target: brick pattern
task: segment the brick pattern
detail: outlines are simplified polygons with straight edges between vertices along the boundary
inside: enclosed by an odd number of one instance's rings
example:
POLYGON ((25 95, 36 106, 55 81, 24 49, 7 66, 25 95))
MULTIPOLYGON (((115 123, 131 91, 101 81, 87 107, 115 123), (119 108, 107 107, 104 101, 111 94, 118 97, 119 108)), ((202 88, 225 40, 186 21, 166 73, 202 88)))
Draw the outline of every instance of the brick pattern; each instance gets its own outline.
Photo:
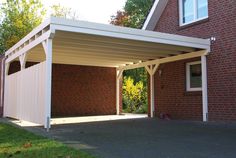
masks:
POLYGON ((56 117, 61 116, 76 116, 95 115, 99 115, 116 114, 116 72, 115 68, 92 67, 84 66, 65 65, 53 64, 52 83, 52 116, 56 117))
MULTIPOLYGON (((236 21, 235 17, 236 11, 236 0, 221 0, 223 1, 208 0, 209 8, 209 18, 191 25, 183 27, 179 26, 178 0, 170 0, 168 3, 155 29, 156 31, 189 36, 203 38, 209 38, 213 36, 216 37, 216 41, 212 43, 211 50, 211 54, 207 57, 208 71, 208 83, 209 105, 209 121, 219 121, 236 120, 236 43, 236 38, 235 34, 236 26, 236 21)), ((155 76, 155 80, 157 84, 155 88, 156 92, 155 98, 156 102, 157 113, 164 112, 170 113, 174 119, 200 119, 202 102, 199 94, 195 94, 185 93, 185 68, 184 64, 186 61, 177 62, 161 65, 161 69, 163 69, 163 75, 160 79, 157 72, 155 76)))
POLYGON ((177 62, 173 62, 168 64, 163 64, 159 66, 159 68, 155 74, 155 104, 155 109, 157 109, 155 113, 156 116, 160 116, 160 113, 165 113, 170 114, 171 118, 174 119, 202 120, 202 112, 201 99, 202 97, 201 92, 186 92, 186 88, 185 84, 186 80, 185 70, 186 62, 198 61, 200 59, 196 58, 194 59, 177 62), (161 71, 161 75, 159 74, 159 70, 161 71))

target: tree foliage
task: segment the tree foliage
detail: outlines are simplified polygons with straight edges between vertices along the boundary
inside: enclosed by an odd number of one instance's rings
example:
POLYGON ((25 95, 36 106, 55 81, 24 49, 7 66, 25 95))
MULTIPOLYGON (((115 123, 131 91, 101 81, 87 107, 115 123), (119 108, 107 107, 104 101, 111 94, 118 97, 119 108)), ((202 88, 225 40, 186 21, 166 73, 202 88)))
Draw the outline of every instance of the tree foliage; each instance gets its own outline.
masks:
POLYGON ((42 19, 45 14, 45 9, 44 11, 43 6, 40 0, 6 0, 6 3, 3 4, 0 9, 0 14, 3 18, 1 19, 0 28, 0 53, 4 52, 15 44, 22 38, 26 35, 42 22, 42 19))
POLYGON ((124 9, 123 7, 123 11, 117 11, 116 15, 113 15, 111 18, 111 24, 116 25, 128 27, 137 28, 141 28, 146 18, 153 3, 153 0, 127 0, 124 9))
POLYGON ((58 5, 52 5, 51 7, 52 11, 51 16, 64 18, 69 19, 78 19, 78 15, 77 15, 76 11, 74 11, 70 8, 65 7, 60 5, 61 4, 56 4, 58 5))

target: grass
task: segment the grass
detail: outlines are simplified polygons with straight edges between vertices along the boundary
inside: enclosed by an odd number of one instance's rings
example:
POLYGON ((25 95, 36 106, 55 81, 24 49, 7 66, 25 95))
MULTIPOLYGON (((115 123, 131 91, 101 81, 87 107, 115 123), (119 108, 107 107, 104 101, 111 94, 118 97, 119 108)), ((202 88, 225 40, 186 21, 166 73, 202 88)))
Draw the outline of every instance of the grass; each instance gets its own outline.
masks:
POLYGON ((0 158, 95 158, 90 155, 86 153, 69 147, 59 142, 42 137, 31 133, 22 129, 17 128, 7 124, 0 123, 0 158))

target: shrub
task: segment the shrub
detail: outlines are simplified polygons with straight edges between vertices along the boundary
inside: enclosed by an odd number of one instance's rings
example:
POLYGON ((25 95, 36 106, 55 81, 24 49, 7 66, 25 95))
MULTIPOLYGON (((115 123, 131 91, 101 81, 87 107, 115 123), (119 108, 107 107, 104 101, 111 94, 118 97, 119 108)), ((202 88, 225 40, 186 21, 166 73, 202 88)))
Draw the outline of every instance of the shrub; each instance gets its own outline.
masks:
POLYGON ((134 83, 134 79, 130 78, 132 77, 126 77, 125 75, 123 83, 123 106, 124 112, 137 113, 147 113, 147 92, 146 88, 143 83, 143 81, 141 81, 134 83))

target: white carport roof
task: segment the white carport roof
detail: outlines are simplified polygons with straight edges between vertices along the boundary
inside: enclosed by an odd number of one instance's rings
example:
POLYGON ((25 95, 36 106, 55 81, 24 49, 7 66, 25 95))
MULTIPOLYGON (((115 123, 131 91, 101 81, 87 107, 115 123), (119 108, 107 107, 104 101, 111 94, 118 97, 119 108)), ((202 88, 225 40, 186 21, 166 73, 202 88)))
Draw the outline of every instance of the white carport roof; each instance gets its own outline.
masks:
POLYGON ((53 38, 53 63, 68 64, 112 67, 118 67, 152 60, 203 50, 210 50, 210 41, 207 39, 202 39, 169 34, 150 31, 114 26, 87 22, 70 20, 52 17, 39 26, 4 54, 9 58, 5 61, 9 62, 28 51, 27 61, 42 61, 45 57, 43 48, 40 43, 48 38, 53 38))
MULTIPOLYGON (((4 86, 9 95, 7 101, 12 101, 11 94, 15 93, 15 89, 10 88, 17 83, 18 88, 16 95, 26 93, 33 96, 28 96, 20 103, 23 105, 28 105, 28 97, 34 100, 30 103, 30 107, 37 105, 38 100, 31 91, 37 92, 37 86, 29 87, 27 82, 21 79, 11 80, 12 78, 8 76, 9 63, 15 60, 20 60, 21 70, 18 74, 22 77, 25 73, 25 65, 26 61, 40 62, 45 61, 41 65, 46 69, 41 72, 41 76, 44 79, 42 84, 45 89, 43 96, 43 104, 45 104, 44 121, 44 126, 48 129, 50 128, 51 108, 52 63, 96 66, 113 67, 117 67, 116 92, 116 104, 117 114, 119 114, 119 99, 120 91, 119 80, 122 74, 123 70, 141 67, 145 67, 150 75, 150 95, 151 101, 150 110, 151 117, 153 117, 154 111, 154 74, 157 69, 159 64, 197 57, 201 57, 202 65, 202 80, 203 120, 207 121, 208 106, 207 95, 207 79, 206 56, 210 50, 210 40, 176 35, 122 27, 78 21, 69 20, 58 18, 51 18, 39 26, 6 52, 5 80, 8 86, 4 86)), ((28 72, 31 77, 34 72, 28 72)), ((29 78, 27 81, 32 82, 29 78)), ((9 104, 5 106, 11 106, 9 104)))

